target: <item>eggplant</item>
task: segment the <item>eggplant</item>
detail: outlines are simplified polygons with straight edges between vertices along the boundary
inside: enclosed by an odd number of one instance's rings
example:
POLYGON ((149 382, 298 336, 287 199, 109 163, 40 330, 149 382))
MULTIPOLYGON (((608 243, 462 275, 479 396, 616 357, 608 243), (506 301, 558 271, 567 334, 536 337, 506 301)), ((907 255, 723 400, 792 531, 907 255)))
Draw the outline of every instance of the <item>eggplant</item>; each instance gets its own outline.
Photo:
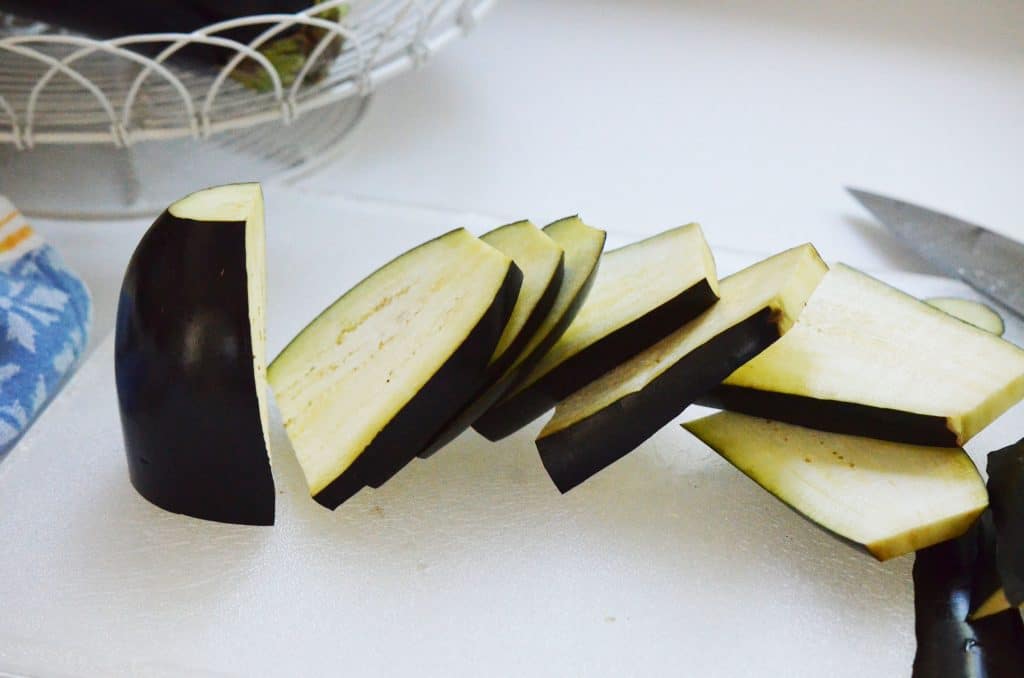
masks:
MULTIPOLYGON (((245 0, 241 2, 224 2, 216 0, 147 0, 141 3, 135 0, 108 0, 99 8, 91 4, 58 0, 3 0, 0 10, 106 40, 128 35, 173 32, 188 33, 218 22, 259 14, 291 14, 307 9, 323 0, 245 0)), ((285 30, 256 49, 269 59, 285 86, 292 84, 319 42, 326 37, 326 28, 302 25, 285 30)), ((178 51, 172 58, 188 65, 202 67, 220 66, 236 55, 235 50, 217 46, 193 43, 178 51)), ((271 90, 271 80, 265 69, 253 60, 246 57, 230 75, 246 86, 259 91, 271 90)), ((343 41, 335 37, 306 76, 306 83, 318 82, 325 77, 331 64, 341 51, 343 41)), ((214 35, 248 44, 273 24, 266 23, 221 31, 214 35)), ((340 22, 347 13, 347 6, 335 6, 316 15, 321 19, 340 22)), ((136 44, 132 48, 155 56, 171 43, 136 44)))
POLYGON ((521 354, 553 309, 565 274, 565 251, 555 240, 528 221, 521 221, 501 227, 481 236, 481 240, 511 257, 523 273, 523 283, 511 317, 503 333, 489 367, 492 377, 463 409, 452 418, 418 456, 428 458, 468 429, 478 417, 502 395, 510 384, 510 380, 502 377, 521 354))
POLYGON ((960 538, 935 545, 918 552, 913 570, 917 648, 913 666, 913 678, 1018 678, 1024 674, 1024 625, 1017 610, 1010 610, 979 620, 968 620, 968 608, 973 584, 981 555, 992 542, 991 522, 987 513, 960 538))
POLYGON ((958 537, 968 530, 989 504, 983 480, 969 456, 960 448, 940 448, 910 445, 827 432, 731 412, 722 412, 682 425, 740 471, 792 509, 836 537, 868 552, 881 562, 958 537))
POLYGON ((980 580, 975 588, 973 617, 979 619, 1011 608, 1024 605, 1024 438, 1018 442, 989 454, 987 463, 988 485, 994 529, 993 549, 986 566, 981 569, 980 580))
POLYGON ((944 312, 960 320, 997 336, 1002 336, 1005 331, 1005 324, 1000 314, 991 307, 983 303, 965 299, 949 297, 936 297, 924 300, 927 304, 944 312))
POLYGON ((701 404, 830 431, 920 445, 961 446, 1024 396, 1024 351, 1010 343, 955 318, 850 267, 838 265, 832 269, 811 298, 797 325, 785 338, 729 376, 724 383, 700 400, 701 404))
POLYGON ((604 231, 586 225, 576 215, 556 221, 544 228, 544 232, 565 250, 565 269, 563 279, 553 307, 513 364, 480 401, 479 406, 481 410, 473 424, 474 429, 488 439, 495 440, 495 418, 487 415, 502 396, 513 390, 561 337, 572 323, 588 298, 598 272, 606 236, 604 231))
POLYGON ((490 409, 477 423, 476 429, 490 440, 496 441, 522 428, 578 389, 596 379, 619 363, 652 345, 704 311, 718 299, 718 283, 714 260, 698 224, 690 224, 604 254, 594 288, 577 317, 562 336, 501 402, 490 409))
POLYGON ((811 245, 805 245, 775 255, 721 281, 721 299, 708 310, 650 348, 629 359, 558 404, 553 417, 542 430, 536 442, 544 467, 560 491, 565 493, 640 445, 736 368, 769 346, 790 328, 827 268, 811 245))
POLYGON ((332 510, 364 486, 397 471, 433 438, 440 426, 460 410, 486 379, 488 366, 515 305, 523 275, 510 258, 460 228, 410 250, 377 270, 343 295, 299 333, 275 359, 269 369, 269 380, 297 457, 314 499, 332 510))
POLYGON ((264 312, 265 304, 265 254, 262 196, 259 184, 236 184, 199 191, 171 205, 151 226, 132 255, 121 288, 116 320, 115 357, 116 384, 131 483, 142 496, 162 509, 208 520, 255 525, 273 525, 275 493, 268 451, 264 312))
POLYGON ((491 361, 491 369, 501 373, 518 357, 554 306, 564 273, 564 249, 548 235, 528 221, 521 221, 501 227, 482 235, 480 239, 511 258, 523 273, 523 282, 510 319, 503 332, 491 361))
POLYGON ((563 276, 554 303, 513 363, 505 372, 504 378, 528 371, 547 354, 552 347, 563 335, 573 322, 591 293, 602 259, 602 253, 606 239, 606 232, 585 224, 577 215, 555 221, 544 227, 543 232, 564 250, 563 276))

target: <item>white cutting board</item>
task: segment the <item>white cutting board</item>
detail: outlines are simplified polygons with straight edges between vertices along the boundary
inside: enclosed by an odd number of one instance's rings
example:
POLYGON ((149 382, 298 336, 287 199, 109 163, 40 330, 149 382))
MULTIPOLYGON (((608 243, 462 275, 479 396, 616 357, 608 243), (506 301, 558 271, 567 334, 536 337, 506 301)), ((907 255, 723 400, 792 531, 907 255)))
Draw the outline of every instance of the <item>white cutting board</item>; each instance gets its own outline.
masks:
MULTIPOLYGON (((914 649, 910 556, 882 565, 830 539, 794 515, 673 423, 620 462, 563 498, 546 477, 531 441, 541 423, 497 445, 469 432, 429 461, 416 461, 379 491, 365 491, 332 514, 311 501, 278 420, 273 421, 272 454, 279 495, 276 527, 258 528, 214 524, 162 512, 139 497, 128 483, 114 389, 111 339, 105 341, 0 469, 0 673, 37 676, 550 675, 640 675, 846 677, 909 675, 914 649)), ((306 209, 300 221, 270 194, 268 335, 272 353, 338 293, 389 257, 447 226, 422 216, 352 204, 331 210, 306 209)), ((1018 407, 973 441, 970 449, 983 467, 984 452, 1024 435, 1024 409, 1018 407)), ((885 276, 913 293, 973 295, 957 282, 920 276, 885 276)), ((750 260, 719 251, 719 269, 729 273, 750 260)), ((1021 342, 1024 326, 1012 324, 1010 337, 1021 342)))

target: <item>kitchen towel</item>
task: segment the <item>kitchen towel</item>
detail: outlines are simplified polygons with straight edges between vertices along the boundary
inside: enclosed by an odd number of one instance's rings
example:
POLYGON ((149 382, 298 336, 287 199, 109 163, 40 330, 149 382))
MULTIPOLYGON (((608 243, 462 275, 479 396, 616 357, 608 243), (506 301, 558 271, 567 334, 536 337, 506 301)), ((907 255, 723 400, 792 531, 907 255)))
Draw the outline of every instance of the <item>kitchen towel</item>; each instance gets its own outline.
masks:
POLYGON ((86 345, 91 319, 91 300, 87 289, 81 279, 64 265, 59 255, 26 221, 10 201, 0 195, 0 461, 4 458, 30 424, 56 393, 80 358, 86 345))

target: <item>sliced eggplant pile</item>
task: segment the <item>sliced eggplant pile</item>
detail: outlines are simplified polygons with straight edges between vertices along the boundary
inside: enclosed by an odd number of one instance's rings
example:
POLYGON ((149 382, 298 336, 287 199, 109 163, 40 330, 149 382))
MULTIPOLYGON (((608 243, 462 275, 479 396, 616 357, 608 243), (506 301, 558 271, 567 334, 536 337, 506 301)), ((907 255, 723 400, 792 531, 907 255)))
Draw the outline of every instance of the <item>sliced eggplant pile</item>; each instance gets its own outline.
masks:
POLYGON ((480 388, 516 301, 523 276, 511 259, 461 228, 414 248, 377 270, 336 301, 294 338, 269 367, 269 379, 295 452, 315 500, 333 509, 365 485, 386 479, 419 452, 480 388))
POLYGON ((790 328, 827 268, 811 245, 804 245, 773 256, 721 281, 721 299, 708 310, 650 348, 629 359, 558 404, 554 415, 536 441, 544 466, 560 491, 566 492, 634 449, 735 369, 761 352, 790 328))
POLYGON ((702 404, 830 431, 921 445, 961 446, 1024 396, 1024 351, 1010 343, 955 318, 850 267, 838 265, 831 270, 811 298, 798 323, 785 338, 729 376, 723 385, 701 400, 702 404))
POLYGON ((926 303, 956 318, 997 336, 1002 336, 1005 331, 1005 325, 999 313, 989 306, 983 303, 965 299, 949 297, 937 297, 924 300, 926 303))
POLYGON ((980 619, 1024 604, 1024 439, 1014 444, 988 454, 987 470, 989 478, 988 485, 994 529, 994 537, 990 556, 986 567, 982 568, 975 588, 973 618, 980 619))
POLYGON ((475 425, 477 430, 492 441, 505 437, 533 421, 561 400, 630 357, 668 335, 712 305, 718 299, 718 284, 713 257, 698 224, 689 224, 607 253, 603 258, 593 289, 572 324, 503 400, 489 410, 475 425))
POLYGON ((801 515, 841 539, 858 546, 883 561, 961 536, 987 507, 988 502, 985 484, 969 456, 960 448, 924 447, 825 432, 731 412, 723 412, 687 423, 683 426, 743 473, 801 515))
POLYGON ((140 242, 129 263, 121 289, 117 314, 115 361, 117 390, 131 482, 140 494, 154 504, 169 511, 221 522, 261 525, 273 524, 275 495, 268 453, 264 311, 265 252, 262 194, 258 184, 236 184, 204 190, 176 202, 159 216, 140 242))
POLYGON ((913 570, 917 648, 913 666, 913 678, 1018 678, 1024 675, 1024 625, 1018 612, 1010 610, 979 620, 968 620, 968 608, 973 582, 983 551, 990 546, 992 536, 990 513, 986 515, 958 539, 938 544, 918 552, 913 570))
POLYGON ((510 383, 503 376, 518 358, 554 308, 565 274, 565 251, 555 240, 528 221, 521 221, 501 227, 481 236, 481 240, 509 256, 523 273, 523 282, 512 314, 488 367, 490 378, 469 403, 454 416, 419 455, 424 458, 429 457, 468 429, 479 416, 500 397, 510 383))

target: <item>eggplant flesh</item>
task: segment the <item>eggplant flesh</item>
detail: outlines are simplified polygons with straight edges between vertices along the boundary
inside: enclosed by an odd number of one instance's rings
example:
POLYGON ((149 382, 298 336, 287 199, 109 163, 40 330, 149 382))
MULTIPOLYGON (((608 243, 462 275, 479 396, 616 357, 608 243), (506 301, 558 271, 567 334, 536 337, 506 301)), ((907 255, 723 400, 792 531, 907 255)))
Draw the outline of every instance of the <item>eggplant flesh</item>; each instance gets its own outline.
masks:
POLYGON ((264 310, 265 304, 265 267, 262 198, 258 184, 237 184, 199 191, 169 207, 143 236, 130 261, 122 285, 117 312, 115 362, 117 391, 131 483, 145 499, 169 511, 220 522, 267 525, 274 522, 275 493, 268 453, 264 310))
POLYGON ((553 222, 544 228, 544 232, 563 248, 565 255, 563 279, 552 308, 517 359, 482 400, 486 406, 473 425, 477 432, 494 442, 522 427, 508 420, 497 406, 501 397, 512 391, 562 336, 572 323, 588 299, 598 273, 606 236, 605 232, 587 225, 576 215, 553 222))
POLYGON ((565 274, 565 254, 563 248, 548 235, 526 220, 504 226, 481 236, 481 240, 510 256, 523 273, 523 283, 511 317, 503 333, 488 370, 493 375, 473 398, 418 455, 422 458, 428 458, 466 431, 478 418, 502 396, 512 382, 503 376, 523 351, 553 309, 565 274))
POLYGON ((980 620, 968 620, 968 614, 972 587, 981 553, 993 536, 987 514, 958 539, 938 544, 918 552, 913 570, 917 648, 913 666, 913 678, 1018 678, 1024 674, 1024 625, 1017 610, 1008 610, 980 620))
POLYGON ((938 297, 925 300, 926 303, 960 320, 997 336, 1002 336, 1005 331, 1005 325, 1001 316, 991 307, 983 303, 965 299, 950 297, 938 297))
POLYGON ((981 618, 1024 604, 1024 438, 1016 443, 990 453, 987 461, 988 483, 994 534, 992 553, 987 567, 982 571, 985 578, 976 589, 974 617, 981 618))
POLYGON ((522 274, 509 258, 460 228, 419 246, 389 262, 347 292, 297 335, 273 362, 268 373, 289 437, 315 500, 333 509, 366 484, 389 476, 422 449, 479 388, 487 373, 487 367, 517 299, 522 274))
POLYGON ((865 274, 840 264, 832 269, 815 292, 796 326, 786 337, 728 377, 722 385, 700 400, 701 404, 830 431, 921 445, 961 446, 1024 396, 1024 351, 1002 339, 956 319, 865 274))
POLYGON ((498 405, 480 421, 481 429, 490 440, 499 439, 525 426, 575 391, 601 376, 619 363, 652 345, 698 315, 717 301, 719 291, 714 259, 698 224, 688 224, 605 254, 593 289, 579 314, 563 335, 498 405))
POLYGON ((988 506, 984 483, 969 456, 962 449, 916 446, 831 433, 731 412, 723 412, 688 423, 683 426, 748 477, 799 514, 848 543, 858 545, 880 561, 900 556, 962 535, 988 506))
POLYGON ((565 493, 641 444, 732 371, 778 339, 792 325, 811 292, 827 269, 815 250, 808 244, 769 258, 725 279, 721 285, 721 299, 711 308, 652 347, 632 357, 561 402, 536 441, 545 468, 560 491, 565 493))

